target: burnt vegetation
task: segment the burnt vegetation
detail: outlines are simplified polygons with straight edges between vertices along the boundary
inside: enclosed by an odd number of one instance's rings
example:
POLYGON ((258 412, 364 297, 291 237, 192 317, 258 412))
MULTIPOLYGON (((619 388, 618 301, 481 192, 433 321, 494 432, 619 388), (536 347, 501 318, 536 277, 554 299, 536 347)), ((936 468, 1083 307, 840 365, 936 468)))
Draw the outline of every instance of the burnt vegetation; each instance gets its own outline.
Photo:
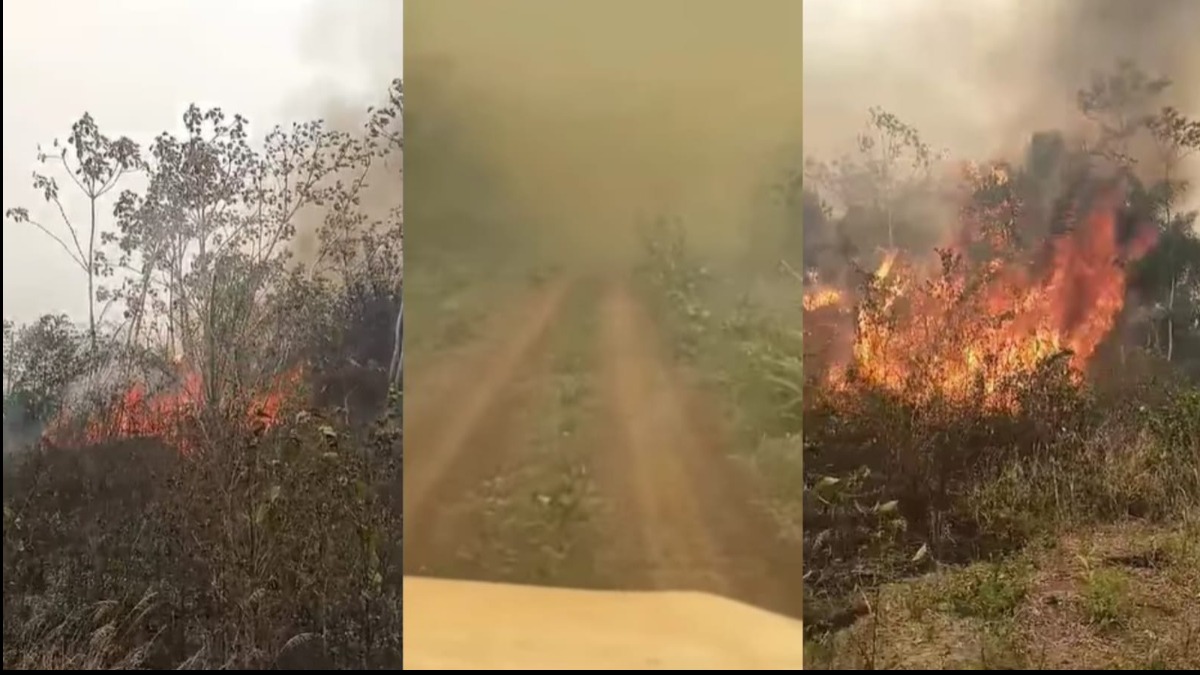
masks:
POLYGON ((145 145, 108 135, 85 113, 64 141, 38 151, 41 168, 32 179, 45 205, 8 208, 5 227, 36 227, 77 264, 89 311, 84 322, 49 314, 27 325, 4 324, 4 660, 5 669, 212 668, 397 668, 400 663, 401 488, 402 84, 396 79, 379 106, 366 111, 359 127, 343 130, 319 120, 278 127, 252 139, 247 119, 215 109, 188 108, 178 132, 164 132, 145 145))
MULTIPOLYGON (((958 663, 1002 667, 1102 664, 1195 666, 1196 613, 1178 607, 1169 612, 1173 626, 1193 626, 1186 635, 1156 624, 1115 641, 1125 653, 1094 652, 1042 625, 1035 631, 1014 619, 1034 591, 1015 587, 1008 565, 1067 538, 1129 524, 1192 537, 1200 507, 1200 245, 1194 213, 1181 208, 1188 192, 1181 161, 1200 150, 1200 122, 1162 103, 1172 84, 1123 61, 1078 92, 1081 128, 1033 134, 1023 156, 1004 162, 961 164, 946 181, 948 159, 931 150, 918 131, 887 111, 873 108, 854 152, 832 161, 807 158, 777 188, 779 219, 754 235, 773 237, 777 268, 764 270, 761 255, 742 269, 728 269, 719 284, 689 251, 681 228, 665 221, 648 231, 645 279, 676 327, 678 351, 733 394, 747 459, 775 488, 769 501, 785 536, 803 536, 806 620, 812 667, 940 667, 953 662, 947 655, 905 661, 932 638, 888 646, 884 614, 892 603, 883 590, 900 581, 987 564, 1006 571, 955 591, 959 607, 975 608, 993 590, 1005 599, 1000 611, 970 615, 989 626, 981 653, 958 663), (855 625, 853 641, 836 636, 855 625), (729 287, 749 288, 732 299, 729 287)), ((1187 580, 1158 589, 1167 598, 1185 598, 1196 572, 1171 571, 1187 580)), ((1175 554, 1174 565, 1197 560, 1193 546, 1175 554)), ((932 620, 910 612, 905 622, 935 629, 932 620)), ((1083 620, 1089 636, 1102 630, 1083 620)))

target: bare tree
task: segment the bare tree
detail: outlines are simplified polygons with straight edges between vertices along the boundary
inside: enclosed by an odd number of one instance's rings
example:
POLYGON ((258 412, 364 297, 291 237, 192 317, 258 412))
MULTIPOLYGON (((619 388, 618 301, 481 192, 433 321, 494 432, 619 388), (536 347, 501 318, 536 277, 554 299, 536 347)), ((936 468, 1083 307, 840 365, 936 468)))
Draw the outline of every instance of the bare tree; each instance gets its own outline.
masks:
POLYGON ((55 208, 65 235, 32 216, 26 206, 6 209, 6 217, 13 222, 30 224, 55 241, 86 276, 87 283, 90 343, 93 349, 97 349, 97 278, 113 274, 113 264, 100 246, 103 242, 99 204, 101 199, 115 188, 123 176, 142 167, 139 146, 127 137, 112 138, 102 133, 90 114, 86 113, 73 125, 65 146, 55 139, 52 152, 45 152, 39 145, 37 159, 42 165, 57 164, 87 201, 89 215, 82 221, 73 218, 63 200, 58 182, 53 176, 34 171, 33 187, 42 193, 44 200, 55 208))

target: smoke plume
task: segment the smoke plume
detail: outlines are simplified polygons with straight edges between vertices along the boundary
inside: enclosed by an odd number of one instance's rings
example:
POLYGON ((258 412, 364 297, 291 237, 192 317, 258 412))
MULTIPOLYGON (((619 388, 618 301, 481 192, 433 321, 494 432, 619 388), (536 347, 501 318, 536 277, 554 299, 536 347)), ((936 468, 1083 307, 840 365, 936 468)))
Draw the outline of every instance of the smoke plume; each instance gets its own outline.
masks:
MULTIPOLYGON (((1200 4, 1192 0, 1141 1, 1137 0, 984 0, 968 3, 949 0, 858 0, 806 0, 804 4, 805 83, 804 135, 806 153, 824 156, 844 151, 865 122, 868 107, 880 105, 916 127, 932 145, 964 158, 1008 157, 1023 150, 1033 132, 1051 128, 1071 130, 1081 123, 1074 96, 1094 72, 1111 70, 1118 60, 1131 60, 1151 75, 1169 77, 1174 83, 1165 100, 1190 116, 1200 115, 1200 42, 1194 38, 1200 21, 1200 4)), ((1192 158, 1191 176, 1197 177, 1196 159, 1192 158)))

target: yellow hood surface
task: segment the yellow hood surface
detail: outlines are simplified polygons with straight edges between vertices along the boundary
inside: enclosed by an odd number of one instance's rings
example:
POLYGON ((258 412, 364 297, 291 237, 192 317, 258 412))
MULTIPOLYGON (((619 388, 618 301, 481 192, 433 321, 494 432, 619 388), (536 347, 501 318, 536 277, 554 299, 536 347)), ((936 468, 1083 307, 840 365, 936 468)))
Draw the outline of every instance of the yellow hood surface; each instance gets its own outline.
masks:
POLYGON ((802 669, 803 630, 800 622, 737 602, 706 593, 664 591, 642 592, 581 590, 409 577, 404 580, 404 669, 468 669, 491 670, 526 669, 802 669))

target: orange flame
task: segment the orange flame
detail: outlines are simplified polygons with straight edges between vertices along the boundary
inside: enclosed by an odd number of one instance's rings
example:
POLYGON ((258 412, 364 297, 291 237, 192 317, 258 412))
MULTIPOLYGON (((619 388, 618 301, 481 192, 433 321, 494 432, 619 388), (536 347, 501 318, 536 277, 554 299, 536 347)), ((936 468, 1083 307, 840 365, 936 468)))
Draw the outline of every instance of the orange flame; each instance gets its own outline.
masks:
POLYGON ((845 294, 840 290, 826 287, 822 287, 810 292, 806 292, 803 297, 803 308, 807 311, 812 311, 841 304, 845 299, 845 294))
MULTIPOLYGON (((143 383, 135 383, 111 408, 91 414, 79 427, 67 414, 62 416, 52 424, 45 436, 47 440, 57 445, 72 443, 91 445, 122 438, 152 437, 159 438, 185 454, 195 451, 192 432, 206 401, 204 382, 196 371, 186 371, 174 390, 150 394, 143 383)), ((264 391, 252 397, 243 420, 245 430, 260 433, 279 425, 281 412, 296 390, 302 378, 302 369, 296 368, 284 374, 264 391)))
MULTIPOLYGON (((959 252, 943 251, 941 272, 920 284, 892 253, 884 258, 857 309, 857 326, 848 358, 829 372, 830 382, 842 388, 855 382, 920 401, 936 399, 1010 409, 1016 404, 1011 387, 1005 385, 1033 372, 1050 357, 1069 355, 1069 369, 1078 382, 1104 339, 1110 334, 1124 305, 1127 278, 1122 262, 1141 257, 1154 243, 1150 232, 1123 246, 1118 238, 1115 203, 1108 199, 1094 208, 1074 230, 1049 242, 1047 272, 1035 273, 1029 267, 994 259, 972 270, 959 252)), ((827 291, 818 289, 814 299, 827 291)))

